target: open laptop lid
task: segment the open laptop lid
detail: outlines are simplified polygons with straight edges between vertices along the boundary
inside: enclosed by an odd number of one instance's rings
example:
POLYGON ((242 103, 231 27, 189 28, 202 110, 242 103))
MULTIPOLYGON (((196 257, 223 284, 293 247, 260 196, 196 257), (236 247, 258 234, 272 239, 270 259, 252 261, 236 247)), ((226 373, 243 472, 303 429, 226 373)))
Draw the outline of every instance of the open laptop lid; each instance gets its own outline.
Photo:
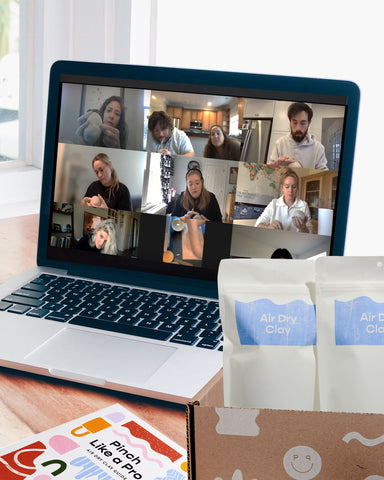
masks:
POLYGON ((298 259, 323 254, 342 256, 344 249, 360 91, 354 83, 345 81, 141 66, 60 61, 52 65, 49 92, 38 251, 38 265, 63 269, 71 274, 205 296, 217 296, 216 274, 221 257, 269 257, 274 248, 287 248, 298 259), (276 140, 290 131, 286 110, 292 102, 304 102, 310 105, 314 113, 310 129, 321 142, 326 143, 327 171, 309 168, 293 168, 299 175, 301 194, 311 212, 314 233, 284 232, 255 228, 256 220, 270 200, 279 196, 278 176, 281 168, 268 164, 276 140), (199 227, 203 240, 203 254, 184 254, 181 233, 172 223, 183 215, 173 215, 175 204, 186 187, 186 172, 196 166, 203 175, 205 186, 216 196, 223 222, 209 221, 199 227), (103 208, 81 204, 90 184, 97 181, 92 161, 99 153, 107 155, 121 182, 130 192, 132 207, 103 208), (119 145, 80 137, 78 129, 94 110, 100 113, 104 99, 120 97, 124 105, 125 138, 119 137, 119 145), (156 153, 148 127, 148 118, 153 111, 167 111, 175 128, 186 133, 193 146, 194 156, 173 155, 169 157, 156 153), (209 139, 209 128, 216 123, 240 145, 242 158, 217 159, 206 157, 205 147, 209 139), (94 249, 82 250, 78 247, 80 239, 89 239, 99 223, 109 219, 114 223, 117 249, 104 255, 94 249), (256 131, 256 147, 252 150, 247 143, 250 131, 256 131))

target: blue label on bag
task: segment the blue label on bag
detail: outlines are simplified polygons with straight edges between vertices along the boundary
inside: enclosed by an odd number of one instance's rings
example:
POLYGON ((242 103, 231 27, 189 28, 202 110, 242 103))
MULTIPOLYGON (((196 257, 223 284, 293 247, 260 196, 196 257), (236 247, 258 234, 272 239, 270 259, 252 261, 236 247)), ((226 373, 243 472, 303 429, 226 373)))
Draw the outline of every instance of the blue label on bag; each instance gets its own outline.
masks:
POLYGON ((235 311, 237 327, 241 345, 266 345, 307 346, 316 344, 316 328, 315 305, 307 303, 301 300, 296 300, 286 304, 278 305, 267 299, 262 299, 247 303, 235 301, 235 311))
POLYGON ((362 296, 347 302, 335 301, 334 305, 335 311, 335 339, 336 345, 384 345, 384 303, 378 303, 366 296, 362 296))

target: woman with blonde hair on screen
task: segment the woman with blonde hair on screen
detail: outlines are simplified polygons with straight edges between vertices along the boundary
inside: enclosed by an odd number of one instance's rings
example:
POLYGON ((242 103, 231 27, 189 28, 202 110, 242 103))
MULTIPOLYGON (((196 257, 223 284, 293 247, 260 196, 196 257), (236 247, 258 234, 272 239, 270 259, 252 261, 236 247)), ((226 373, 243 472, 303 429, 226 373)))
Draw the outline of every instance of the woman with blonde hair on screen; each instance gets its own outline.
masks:
POLYGON ((111 219, 107 219, 100 222, 95 228, 93 232, 81 238, 77 244, 76 248, 82 250, 91 251, 104 254, 115 255, 117 254, 117 250, 116 227, 115 222, 111 219))
POLYGON ((266 207, 256 222, 256 227, 305 233, 312 233, 313 229, 310 212, 307 203, 298 197, 299 185, 299 177, 293 169, 288 167, 282 169, 280 173, 280 188, 281 196, 272 200, 266 207))

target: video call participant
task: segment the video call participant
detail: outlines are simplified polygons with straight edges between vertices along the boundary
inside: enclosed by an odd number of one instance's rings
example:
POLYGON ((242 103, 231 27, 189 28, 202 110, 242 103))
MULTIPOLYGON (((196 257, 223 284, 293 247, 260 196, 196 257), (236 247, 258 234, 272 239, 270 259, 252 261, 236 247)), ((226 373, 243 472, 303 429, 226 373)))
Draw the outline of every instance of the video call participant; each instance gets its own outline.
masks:
POLYGON ((183 259, 190 260, 200 260, 203 258, 204 240, 203 226, 205 225, 205 221, 202 216, 198 216, 192 217, 187 215, 183 218, 187 226, 187 230, 183 232, 182 243, 182 253, 183 259))
POLYGON ((165 111, 155 111, 150 116, 148 120, 148 127, 147 152, 152 152, 163 153, 171 155, 177 155, 194 156, 194 151, 190 140, 185 132, 173 126, 171 117, 165 111))
POLYGON ((90 110, 76 120, 80 126, 75 131, 80 143, 85 145, 102 146, 112 148, 117 148, 126 149, 126 136, 127 136, 124 112, 123 98, 116 96, 111 96, 105 100, 99 110, 90 110))
POLYGON ((221 126, 217 125, 213 125, 210 129, 209 138, 204 150, 204 157, 209 158, 232 160, 238 161, 240 158, 240 142, 234 139, 229 137, 223 130, 221 126))
POLYGON ((98 179, 98 180, 90 184, 81 202, 82 205, 120 210, 125 210, 132 211, 133 209, 130 193, 126 185, 120 182, 116 172, 112 165, 111 161, 107 155, 103 153, 99 153, 92 161, 92 166, 98 179))
POLYGON ((290 105, 287 113, 290 125, 290 133, 282 137, 277 140, 268 163, 281 166, 300 167, 314 169, 328 170, 327 161, 324 146, 308 131, 313 117, 313 111, 307 104, 298 102, 290 105))
POLYGON ((278 248, 272 252, 270 259, 291 259, 293 258, 290 252, 285 248, 278 248))
POLYGON ((111 219, 107 219, 102 221, 95 227, 94 232, 86 235, 79 240, 76 246, 77 249, 105 254, 116 255, 117 251, 116 229, 115 222, 111 219))
POLYGON ((266 207, 263 212, 257 220, 255 226, 261 228, 265 228, 277 230, 294 231, 304 233, 312 233, 313 229, 310 212, 306 202, 297 197, 299 184, 299 176, 290 168, 282 168, 280 175, 280 189, 281 195, 278 199, 273 199, 266 207))
POLYGON ((205 221, 208 220, 216 222, 222 222, 222 217, 219 205, 215 196, 214 193, 208 191, 205 187, 202 172, 197 168, 191 168, 186 175, 186 187, 185 191, 181 193, 179 198, 176 200, 174 208, 172 212, 173 216, 192 218, 193 219, 197 215, 205 221))

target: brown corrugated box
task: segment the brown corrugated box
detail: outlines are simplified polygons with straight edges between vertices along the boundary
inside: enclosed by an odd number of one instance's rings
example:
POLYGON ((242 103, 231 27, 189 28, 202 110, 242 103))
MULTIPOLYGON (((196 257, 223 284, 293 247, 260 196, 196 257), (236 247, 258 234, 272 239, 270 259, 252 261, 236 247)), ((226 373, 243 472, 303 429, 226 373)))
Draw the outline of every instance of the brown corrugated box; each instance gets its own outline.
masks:
POLYGON ((199 396, 187 405, 187 425, 189 468, 189 480, 345 480, 375 480, 384 479, 384 415, 372 414, 320 412, 236 408, 223 408, 223 394, 222 373, 219 373, 199 396))

